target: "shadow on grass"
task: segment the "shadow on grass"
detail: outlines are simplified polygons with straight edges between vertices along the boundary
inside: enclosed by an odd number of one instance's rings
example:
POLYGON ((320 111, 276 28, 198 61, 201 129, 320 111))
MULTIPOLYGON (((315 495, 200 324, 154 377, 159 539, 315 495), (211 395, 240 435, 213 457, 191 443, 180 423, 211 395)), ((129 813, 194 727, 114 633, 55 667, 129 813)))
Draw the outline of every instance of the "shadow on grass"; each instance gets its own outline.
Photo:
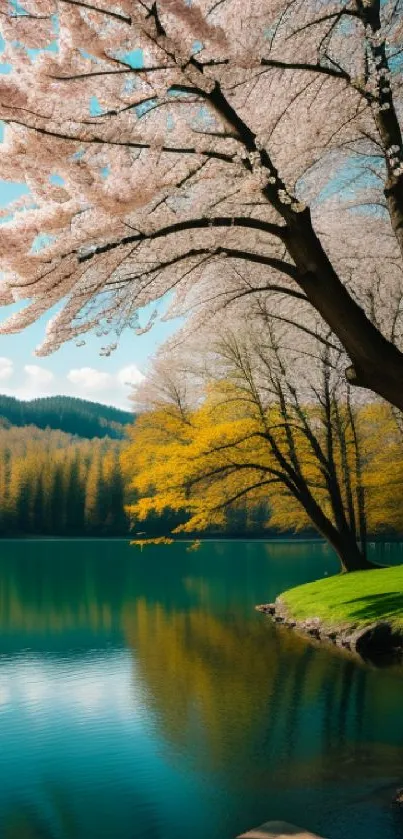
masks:
POLYGON ((370 594, 347 601, 345 601, 346 605, 357 604, 356 608, 352 608, 350 613, 352 618, 360 619, 365 618, 376 620, 377 619, 403 617, 403 593, 395 592, 388 592, 386 593, 378 593, 371 595, 370 594))

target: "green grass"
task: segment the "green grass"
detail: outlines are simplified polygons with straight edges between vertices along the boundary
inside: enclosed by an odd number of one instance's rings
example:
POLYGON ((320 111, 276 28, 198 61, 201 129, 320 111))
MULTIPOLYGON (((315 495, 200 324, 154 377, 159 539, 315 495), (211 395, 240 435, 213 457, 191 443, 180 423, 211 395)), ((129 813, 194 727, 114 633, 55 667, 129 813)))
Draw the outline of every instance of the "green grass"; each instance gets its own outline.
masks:
POLYGON ((397 629, 403 629, 403 565, 401 566, 343 574, 300 586, 285 592, 281 597, 294 619, 299 620, 317 617, 329 627, 358 627, 367 625, 379 620, 387 620, 397 629))

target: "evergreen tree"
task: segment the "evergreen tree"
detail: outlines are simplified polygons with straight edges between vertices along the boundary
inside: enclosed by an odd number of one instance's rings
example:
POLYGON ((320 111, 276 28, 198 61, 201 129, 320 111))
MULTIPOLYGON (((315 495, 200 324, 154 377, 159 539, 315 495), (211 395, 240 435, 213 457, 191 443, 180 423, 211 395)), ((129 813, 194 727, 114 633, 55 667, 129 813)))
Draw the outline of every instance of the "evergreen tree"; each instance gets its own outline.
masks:
POLYGON ((8 427, 0 424, 0 535, 42 534, 57 535, 123 535, 129 531, 124 508, 124 484, 119 465, 120 443, 106 438, 102 440, 85 440, 54 430, 41 430, 36 427, 8 427))
POLYGON ((15 506, 16 514, 16 528, 18 533, 29 533, 31 529, 32 516, 31 515, 31 508, 33 492, 32 482, 29 475, 21 471, 15 506))
POLYGON ((102 530, 106 514, 106 505, 105 488, 103 476, 101 454, 99 446, 97 446, 89 466, 87 477, 85 492, 85 527, 88 533, 99 534, 102 530))
POLYGON ((67 479, 66 494, 66 519, 65 524, 66 532, 70 532, 79 534, 83 532, 84 528, 84 517, 85 493, 80 471, 80 460, 79 451, 77 450, 73 458, 69 464, 67 479))
POLYGON ((67 433, 90 439, 97 438, 107 438, 120 439, 124 437, 125 427, 133 422, 133 414, 128 411, 123 411, 116 408, 72 397, 60 396, 40 398, 28 401, 21 401, 12 397, 0 395, 0 421, 3 426, 8 424, 19 427, 33 425, 42 429, 58 429, 67 433))
POLYGON ((36 486, 34 491, 32 520, 33 528, 33 532, 36 534, 40 534, 44 533, 45 527, 44 517, 45 507, 45 492, 43 475, 42 472, 38 475, 36 486))
POLYGON ((49 507, 50 519, 49 523, 50 527, 50 532, 57 535, 62 535, 64 528, 64 503, 63 480, 62 470, 60 465, 57 465, 54 471, 53 476, 49 507))
POLYGON ((120 467, 118 452, 114 452, 113 457, 113 463, 107 484, 108 490, 108 512, 106 522, 108 531, 115 535, 122 535, 128 532, 128 520, 124 509, 125 495, 125 489, 123 476, 120 467))

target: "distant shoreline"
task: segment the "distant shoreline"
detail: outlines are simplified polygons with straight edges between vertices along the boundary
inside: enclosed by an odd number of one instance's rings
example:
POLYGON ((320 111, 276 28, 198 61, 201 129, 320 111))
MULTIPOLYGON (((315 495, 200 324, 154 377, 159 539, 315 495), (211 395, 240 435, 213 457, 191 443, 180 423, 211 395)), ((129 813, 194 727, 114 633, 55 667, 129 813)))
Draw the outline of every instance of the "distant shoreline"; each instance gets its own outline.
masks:
MULTIPOLYGON (((284 544, 295 543, 307 543, 327 545, 326 540, 320 537, 300 536, 256 536, 252 535, 232 536, 225 535, 225 536, 216 535, 202 536, 197 534, 187 538, 174 538, 173 544, 187 543, 191 543, 197 540, 201 542, 259 542, 284 544)), ((0 535, 0 542, 26 541, 110 541, 131 542, 136 534, 131 534, 126 536, 78 535, 71 536, 65 535, 52 535, 23 534, 19 535, 0 535)), ((381 538, 379 536, 368 539, 368 545, 383 544, 396 544, 403 543, 403 536, 392 536, 386 535, 381 538)), ((150 536, 150 539, 155 538, 150 536)))

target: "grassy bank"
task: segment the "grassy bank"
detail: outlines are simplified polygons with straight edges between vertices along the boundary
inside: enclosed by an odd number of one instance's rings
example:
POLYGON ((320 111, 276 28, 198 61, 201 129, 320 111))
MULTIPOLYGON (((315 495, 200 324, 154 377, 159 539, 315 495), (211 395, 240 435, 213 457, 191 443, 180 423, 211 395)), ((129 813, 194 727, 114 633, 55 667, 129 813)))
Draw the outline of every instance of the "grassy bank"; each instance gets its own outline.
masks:
POLYGON ((290 615, 298 622, 311 618, 319 618, 325 626, 337 628, 359 628, 383 620, 387 621, 395 628, 403 631, 403 566, 350 573, 324 579, 289 590, 280 596, 290 615))

